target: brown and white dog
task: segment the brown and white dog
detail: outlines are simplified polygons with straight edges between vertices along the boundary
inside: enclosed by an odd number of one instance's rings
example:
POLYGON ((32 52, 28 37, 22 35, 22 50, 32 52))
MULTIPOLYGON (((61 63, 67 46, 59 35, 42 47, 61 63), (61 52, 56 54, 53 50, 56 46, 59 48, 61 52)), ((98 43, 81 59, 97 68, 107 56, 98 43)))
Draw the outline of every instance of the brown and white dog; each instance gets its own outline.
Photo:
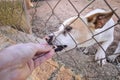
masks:
POLYGON ((33 5, 31 1, 32 0, 26 0, 26 5, 28 9, 31 7, 33 7, 33 5))
MULTIPOLYGON (((64 23, 60 26, 58 31, 54 32, 54 33, 49 35, 49 40, 46 40, 53 44, 58 46, 59 48, 61 45, 65 47, 65 50, 69 50, 73 48, 78 44, 80 44, 76 46, 79 47, 87 47, 95 44, 96 43, 95 39, 99 42, 101 43, 102 48, 100 47, 97 48, 98 51, 97 52, 95 56, 95 60, 99 60, 98 63, 100 63, 100 59, 107 57, 105 55, 105 51, 104 53, 103 49, 106 51, 106 50, 108 47, 113 41, 114 27, 113 27, 110 29, 102 33, 95 36, 94 36, 94 40, 92 36, 96 34, 101 32, 114 25, 114 22, 112 18, 111 18, 113 14, 113 12, 107 12, 101 9, 97 9, 95 10, 94 10, 88 13, 87 15, 78 17, 74 17, 70 18, 63 22, 64 23)), ((105 64, 106 63, 106 59, 104 59, 103 61, 102 59, 102 64, 105 64)))

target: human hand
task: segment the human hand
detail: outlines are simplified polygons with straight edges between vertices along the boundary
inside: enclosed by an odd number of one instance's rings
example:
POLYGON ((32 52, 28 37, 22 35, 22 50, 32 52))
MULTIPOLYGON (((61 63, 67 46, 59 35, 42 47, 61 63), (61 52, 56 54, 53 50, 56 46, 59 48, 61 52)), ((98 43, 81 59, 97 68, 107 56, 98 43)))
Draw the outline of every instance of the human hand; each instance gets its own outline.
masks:
POLYGON ((9 47, 5 49, 0 52, 0 78, 2 80, 25 80, 32 72, 35 68, 43 62, 52 57, 54 53, 54 50, 48 45, 36 44, 32 43, 28 43, 26 44, 19 44, 9 47), (44 56, 39 57, 35 57, 40 55, 42 54, 44 56))

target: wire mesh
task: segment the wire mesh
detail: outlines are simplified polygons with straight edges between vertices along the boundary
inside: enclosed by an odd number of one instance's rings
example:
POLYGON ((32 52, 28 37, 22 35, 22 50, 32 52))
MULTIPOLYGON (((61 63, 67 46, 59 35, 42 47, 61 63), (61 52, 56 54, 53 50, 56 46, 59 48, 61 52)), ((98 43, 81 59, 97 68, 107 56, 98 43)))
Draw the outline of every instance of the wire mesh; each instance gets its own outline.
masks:
MULTIPOLYGON (((26 33, 30 33, 31 29, 29 28, 32 26, 33 33, 35 33, 35 35, 41 38, 44 36, 49 34, 52 33, 58 29, 58 26, 63 25, 65 29, 66 26, 62 23, 64 20, 64 18, 63 19, 62 21, 61 17, 62 17, 66 17, 63 15, 59 15, 57 11, 57 10, 61 8, 62 7, 59 7, 62 1, 65 1, 63 0, 32 0, 34 7, 28 10, 26 8, 25 4, 26 5, 24 0, 0 0, 0 26, 11 26, 11 27, 26 33), (28 15, 27 10, 30 13, 31 18, 29 24, 29 20, 27 19, 28 15), (47 7, 42 7, 42 4, 45 4, 46 6, 47 7), (38 10, 38 9, 40 6, 42 10, 38 10), (44 11, 46 11, 46 14, 44 15, 44 11), (43 13, 41 16, 40 13, 43 13), (50 3, 53 2, 53 4, 50 3), (42 17, 44 16, 44 18, 42 17)), ((120 18, 118 14, 116 12, 111 6, 108 2, 107 0, 101 0, 107 7, 107 9, 112 11, 113 13, 114 11, 114 16, 117 17, 117 22, 112 26, 96 34, 93 34, 93 32, 87 26, 86 22, 80 17, 88 7, 94 4, 92 3, 96 3, 94 2, 99 0, 89 0, 85 1, 88 3, 81 9, 77 9, 75 3, 74 5, 73 0, 65 0, 66 3, 67 1, 67 5, 70 5, 72 9, 73 9, 75 14, 74 16, 78 16, 76 18, 71 24, 78 19, 80 19, 86 26, 91 33, 92 35, 93 36, 89 39, 80 43, 77 43, 73 36, 68 31, 67 33, 71 38, 75 44, 75 46, 73 48, 66 51, 66 49, 63 49, 67 52, 77 48, 79 45, 84 44, 84 43, 93 39, 104 52, 106 55, 106 57, 101 59, 100 58, 101 63, 102 61, 103 60, 107 58, 108 60, 109 56, 113 56, 111 55, 107 55, 106 50, 104 50, 104 49, 99 42, 95 37, 109 30, 117 25, 120 25, 120 18)), ((77 67, 77 64, 73 57, 71 56, 70 56, 71 58, 74 62, 77 67)), ((118 58, 116 58, 115 60, 119 65, 119 61, 120 62, 118 58)), ((99 61, 99 60, 94 61, 96 62, 99 61)), ((112 54, 115 55, 119 55, 117 54, 112 54)), ((69 16, 69 13, 65 13, 68 14, 69 16)), ((57 41, 61 42, 60 40, 57 41)), ((62 42, 61 45, 63 45, 62 42)), ((57 53, 58 55, 60 54, 58 53, 57 53)), ((120 73, 119 69, 118 70, 120 73)), ((62 8, 64 8, 63 6, 62 8)), ((68 7, 67 9, 69 9, 68 7)), ((65 11, 67 12, 67 10, 65 11)), ((72 14, 71 12, 70 14, 72 14)), ((102 65, 102 63, 100 64, 102 65)), ((116 68, 118 68, 117 66, 116 68)), ((61 12, 62 14, 62 11, 61 12)), ((71 15, 70 16, 71 18, 71 15)))
MULTIPOLYGON (((71 38, 74 42, 75 44, 75 46, 71 49, 68 50, 64 49, 66 51, 65 53, 77 48, 79 44, 80 45, 83 44, 88 41, 93 39, 104 52, 106 55, 106 56, 107 57, 100 59, 100 62, 102 62, 102 60, 106 59, 109 60, 108 58, 110 58, 108 57, 112 55, 107 55, 106 50, 104 50, 104 49, 96 38, 95 38, 96 36, 101 34, 109 30, 117 25, 119 25, 120 19, 120 18, 116 12, 111 6, 108 2, 107 0, 102 0, 102 2, 109 8, 106 10, 110 10, 114 12, 115 17, 117 17, 117 22, 115 24, 108 28, 96 34, 93 34, 91 30, 87 27, 87 24, 83 21, 85 20, 80 19, 82 18, 80 17, 83 12, 84 14, 84 11, 90 6, 94 4, 92 3, 96 3, 94 2, 98 0, 91 0, 87 2, 89 3, 85 5, 87 6, 85 6, 80 10, 77 9, 75 5, 72 0, 67 0, 69 4, 70 5, 71 5, 70 9, 72 7, 74 10, 75 16, 77 16, 75 20, 72 22, 71 23, 71 24, 78 19, 82 20, 84 24, 85 24, 87 28, 88 28, 92 35, 93 36, 89 39, 78 44, 74 39, 70 33, 69 32, 67 33, 71 38)), ((46 28, 43 28, 43 32, 45 32, 44 35, 47 35, 51 33, 55 35, 53 32, 56 31, 56 27, 57 29, 59 25, 63 25, 65 29, 66 25, 65 27, 63 23, 61 23, 65 20, 62 21, 58 16, 56 12, 57 8, 59 5, 60 3, 61 5, 62 0, 58 0, 54 1, 57 2, 53 5, 49 3, 52 1, 45 0, 43 1, 47 6, 48 4, 48 6, 50 10, 50 14, 49 16, 44 23, 44 27, 46 28), (51 23, 49 23, 51 19, 54 15, 56 17, 55 21, 56 20, 55 22, 58 24, 56 25, 54 25, 54 26, 54 28, 52 28, 53 30, 50 29, 52 26, 53 27, 53 26, 49 25, 46 25, 51 23), (58 23, 57 21, 58 20, 58 23)), ((70 55, 69 55, 71 59, 75 62, 76 66, 77 66, 77 64, 73 57, 70 55)), ((37 5, 41 3, 39 0, 35 5, 37 5)), ((36 11, 35 12, 34 14, 34 15, 38 15, 36 14, 35 13, 37 13, 37 11, 36 11)), ((116 61, 118 65, 119 62, 120 61, 116 61)), ((56 40, 59 42, 60 42, 62 41, 56 40)), ((99 60, 96 60, 95 62, 99 61, 99 60)), ((59 53, 56 54, 59 56, 59 53)), ((112 54, 115 55, 119 55, 117 54, 112 54)), ((60 17, 65 17, 63 16, 62 16, 60 17)), ((63 45, 62 42, 61 45, 63 45)), ((117 67, 116 67, 117 69, 119 68, 117 67)), ((101 64, 102 67, 102 63, 101 64)))
MULTIPOLYGON (((88 28, 93 36, 91 36, 93 37, 89 39, 78 44, 77 43, 74 39, 70 33, 68 33, 69 35, 73 40, 76 45, 74 48, 71 49, 73 49, 77 48, 78 45, 83 44, 88 41, 92 39, 94 39, 98 45, 102 48, 102 49, 106 54, 106 52, 101 45, 100 43, 99 45, 99 41, 96 40, 95 37, 96 36, 100 34, 105 32, 106 31, 119 24, 119 21, 120 19, 116 12, 114 10, 109 4, 106 0, 103 0, 103 1, 106 5, 106 7, 107 5, 109 9, 114 12, 114 14, 118 19, 118 21, 112 26, 108 28, 103 31, 100 32, 96 34, 93 34, 91 30, 87 27, 88 28)), ((58 5, 60 5, 58 4, 62 1, 61 0, 57 0, 57 3, 52 7, 49 2, 48 0, 44 0, 44 3, 45 1, 47 5, 48 3, 48 7, 49 6, 51 10, 51 14, 48 18, 45 23, 45 24, 44 28, 45 26, 44 32, 45 30, 45 34, 50 34, 51 32, 50 30, 48 33, 48 31, 50 27, 47 26, 47 24, 51 17, 55 15, 57 17, 54 11, 55 11, 55 10, 57 6, 58 5)), ((77 10, 74 4, 73 4, 71 0, 68 0, 68 1, 73 8, 77 14, 77 17, 72 23, 71 21, 71 24, 75 22, 74 21, 76 21, 77 18, 78 20, 78 18, 82 20, 84 24, 85 23, 86 25, 87 26, 87 25, 80 17, 81 13, 96 1, 97 0, 91 0, 84 8, 79 11, 77 10)), ((36 6, 38 6, 39 2, 40 1, 37 1, 36 6)), ((34 16, 37 11, 36 9, 34 12, 34 16)), ((107 56, 104 58, 103 59, 107 58, 107 56)), ((65 27, 63 23, 62 25, 65 27)), ((59 39, 58 41, 60 42, 59 39)))

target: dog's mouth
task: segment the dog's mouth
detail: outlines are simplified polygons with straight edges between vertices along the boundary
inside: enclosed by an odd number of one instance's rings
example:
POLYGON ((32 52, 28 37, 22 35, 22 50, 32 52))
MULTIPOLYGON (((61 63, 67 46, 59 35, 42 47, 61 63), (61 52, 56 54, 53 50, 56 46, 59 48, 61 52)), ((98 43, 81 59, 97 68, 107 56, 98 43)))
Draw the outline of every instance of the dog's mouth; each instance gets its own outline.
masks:
POLYGON ((49 36, 49 38, 45 38, 45 39, 49 45, 53 46, 53 47, 56 53, 57 52, 64 50, 67 46, 68 45, 57 45, 53 44, 53 36, 49 36))
POLYGON ((54 47, 55 52, 57 52, 61 51, 67 47, 67 45, 56 45, 55 49, 54 47))

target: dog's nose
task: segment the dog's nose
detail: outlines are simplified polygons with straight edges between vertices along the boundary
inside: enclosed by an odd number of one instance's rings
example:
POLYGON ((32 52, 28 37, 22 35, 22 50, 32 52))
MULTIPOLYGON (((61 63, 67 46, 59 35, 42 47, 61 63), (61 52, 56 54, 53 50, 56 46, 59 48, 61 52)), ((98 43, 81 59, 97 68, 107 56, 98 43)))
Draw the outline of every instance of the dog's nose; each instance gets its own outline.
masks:
POLYGON ((49 45, 53 45, 52 40, 53 42, 53 37, 55 36, 52 35, 48 35, 50 36, 46 36, 45 38, 49 45))

